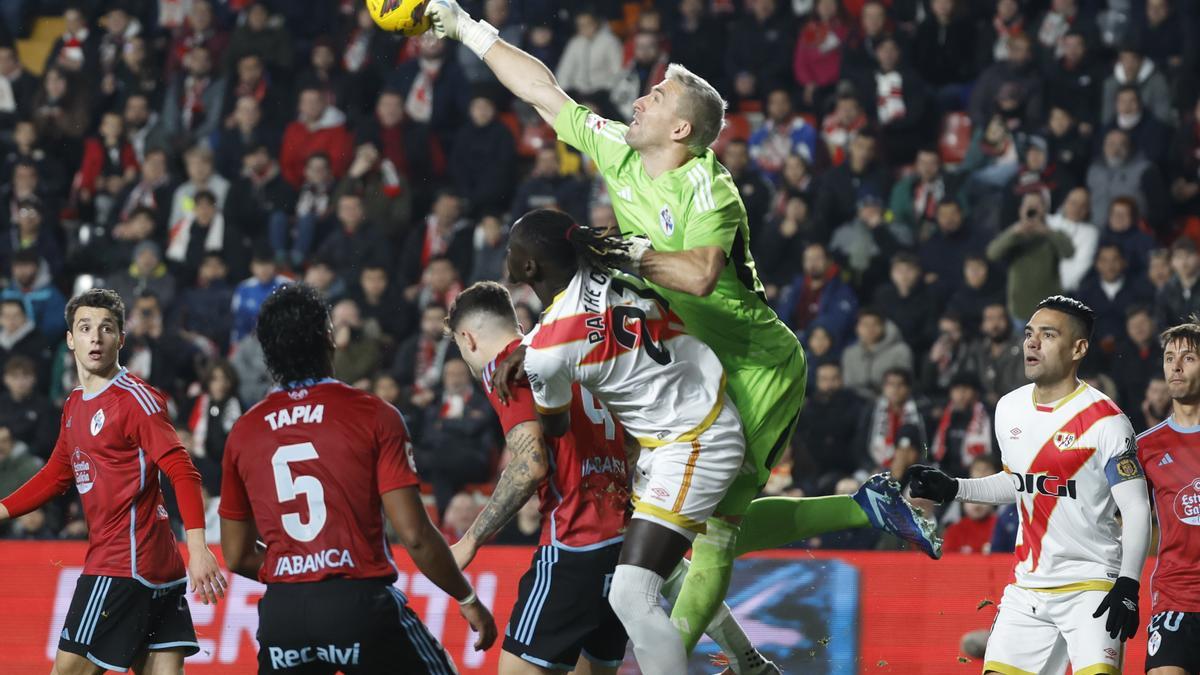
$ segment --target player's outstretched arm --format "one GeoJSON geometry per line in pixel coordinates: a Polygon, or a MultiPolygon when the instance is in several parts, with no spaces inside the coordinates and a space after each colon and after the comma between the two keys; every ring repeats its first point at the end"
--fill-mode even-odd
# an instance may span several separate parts
{"type": "Polygon", "coordinates": [[[1016,487],[1006,472],[1000,472],[983,478],[973,479],[957,479],[931,466],[917,464],[912,466],[906,471],[904,481],[909,483],[911,497],[928,499],[940,504],[957,500],[997,505],[1015,503],[1017,498],[1016,487]]]}
{"type": "Polygon", "coordinates": [[[476,650],[486,650],[495,642],[497,631],[493,617],[488,609],[478,598],[457,565],[444,538],[431,522],[421,502],[419,492],[416,487],[406,487],[385,492],[381,495],[384,511],[417,568],[432,582],[459,602],[461,613],[478,635],[474,646],[476,650]]]}
{"type": "Polygon", "coordinates": [[[473,558],[481,545],[487,541],[509,522],[536,491],[548,474],[549,468],[548,452],[544,444],[542,426],[537,422],[528,421],[514,426],[506,436],[507,446],[512,454],[512,458],[502,473],[488,502],[463,537],[452,548],[459,567],[464,569],[473,558]]]}
{"type": "Polygon", "coordinates": [[[636,272],[649,281],[669,289],[704,298],[712,294],[726,265],[727,260],[724,250],[718,246],[704,246],[677,252],[662,252],[653,250],[646,239],[640,237],[629,240],[629,255],[632,266],[636,272]]]}
{"type": "Polygon", "coordinates": [[[477,54],[489,67],[504,86],[520,99],[533,107],[547,123],[553,124],[562,106],[573,102],[561,88],[552,73],[540,60],[499,38],[496,29],[485,22],[475,20],[453,0],[430,0],[427,10],[437,37],[459,40],[477,54]]]}

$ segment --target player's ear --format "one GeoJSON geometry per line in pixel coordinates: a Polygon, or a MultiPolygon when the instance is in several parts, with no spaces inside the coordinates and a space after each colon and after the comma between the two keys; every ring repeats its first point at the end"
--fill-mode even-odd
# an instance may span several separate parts
{"type": "Polygon", "coordinates": [[[692,123],[682,118],[677,118],[671,132],[671,139],[678,142],[684,142],[692,133],[692,123]]]}

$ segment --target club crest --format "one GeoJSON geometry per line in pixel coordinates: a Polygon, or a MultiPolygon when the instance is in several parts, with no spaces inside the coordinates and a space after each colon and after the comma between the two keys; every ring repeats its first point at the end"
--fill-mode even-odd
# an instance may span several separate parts
{"type": "Polygon", "coordinates": [[[101,430],[105,422],[105,417],[103,409],[99,409],[92,419],[91,418],[90,429],[91,435],[96,436],[101,430]]]}
{"type": "Polygon", "coordinates": [[[675,226],[672,214],[668,206],[664,205],[660,211],[660,224],[665,235],[668,237],[672,236],[674,231],[675,226]]]}

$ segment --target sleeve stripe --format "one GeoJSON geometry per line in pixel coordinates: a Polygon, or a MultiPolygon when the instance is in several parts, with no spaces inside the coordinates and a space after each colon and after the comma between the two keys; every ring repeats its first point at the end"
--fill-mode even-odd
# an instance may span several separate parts
{"type": "Polygon", "coordinates": [[[113,383],[121,389],[131,394],[139,404],[147,415],[151,415],[162,410],[154,399],[146,390],[135,383],[132,385],[123,381],[118,381],[113,383]]]}
{"type": "Polygon", "coordinates": [[[713,198],[711,190],[711,179],[705,171],[703,165],[697,164],[687,174],[695,190],[695,199],[698,204],[700,212],[704,212],[715,208],[715,201],[713,198]]]}

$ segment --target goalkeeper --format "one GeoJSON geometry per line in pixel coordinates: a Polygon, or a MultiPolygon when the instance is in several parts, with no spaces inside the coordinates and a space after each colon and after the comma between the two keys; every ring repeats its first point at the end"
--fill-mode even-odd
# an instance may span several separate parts
{"type": "Polygon", "coordinates": [[[729,393],[741,415],[747,440],[746,465],[693,545],[691,564],[671,616],[691,651],[727,592],[734,558],[741,553],[775,547],[829,531],[873,525],[913,541],[934,557],[941,553],[930,523],[923,522],[902,499],[894,482],[873,478],[858,495],[806,499],[772,498],[754,500],[791,437],[804,400],[807,374],[804,353],[797,339],[768,305],[750,253],[746,212],[731,177],[709,148],[723,127],[725,103],[713,86],[676,63],[669,66],[665,80],[635,102],[629,126],[599,117],[566,95],[544,63],[499,38],[494,27],[471,18],[454,0],[431,0],[428,8],[437,36],[458,39],[479,56],[509,90],[536,110],[555,129],[559,139],[591,157],[605,180],[623,237],[629,238],[629,264],[663,296],[692,333],[714,350],[727,371],[729,393]]]}

